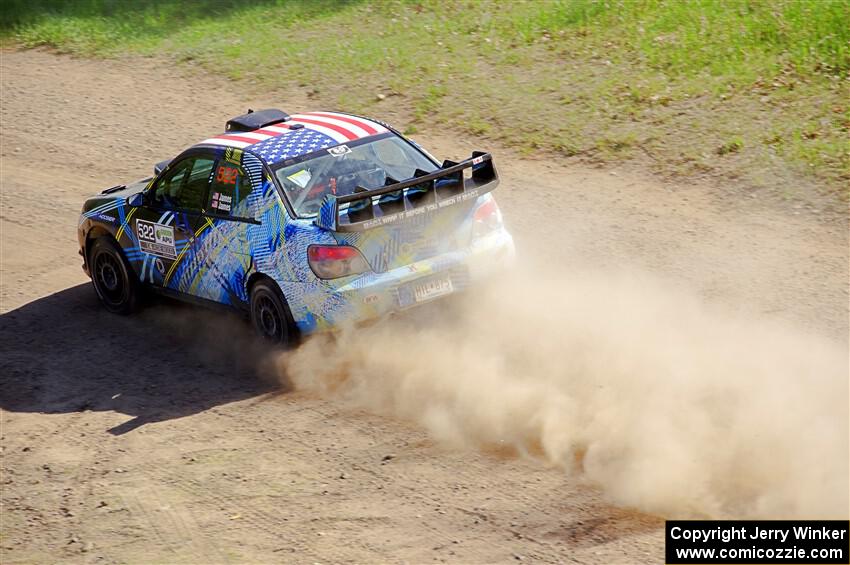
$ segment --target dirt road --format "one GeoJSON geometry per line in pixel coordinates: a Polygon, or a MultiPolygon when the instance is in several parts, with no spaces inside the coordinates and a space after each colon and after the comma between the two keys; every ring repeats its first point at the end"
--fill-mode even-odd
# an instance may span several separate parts
{"type": "MultiPolygon", "coordinates": [[[[2,425],[2,562],[7,563],[70,560],[81,562],[498,562],[513,561],[599,563],[661,562],[663,519],[613,505],[609,492],[541,461],[437,444],[417,424],[357,409],[316,392],[288,390],[256,378],[247,356],[255,347],[240,321],[175,304],[154,305],[133,319],[111,316],[100,309],[80,267],[75,238],[76,217],[84,197],[103,188],[148,175],[152,164],[221,129],[225,118],[251,107],[311,108],[316,104],[297,92],[255,94],[257,86],[228,83],[203,74],[171,69],[156,60],[86,61],[33,51],[2,53],[2,143],[0,381],[2,425]]],[[[734,310],[753,319],[788,325],[847,351],[848,251],[846,222],[740,196],[722,185],[682,186],[628,171],[569,168],[547,159],[525,159],[496,148],[503,180],[497,196],[520,247],[559,266],[651,272],[720,309],[734,310]]],[[[440,158],[465,156],[472,144],[433,130],[419,136],[440,158]]]]}

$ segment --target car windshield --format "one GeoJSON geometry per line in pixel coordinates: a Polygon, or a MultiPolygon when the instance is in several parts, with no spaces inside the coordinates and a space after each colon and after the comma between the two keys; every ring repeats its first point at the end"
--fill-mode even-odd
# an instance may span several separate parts
{"type": "Polygon", "coordinates": [[[301,217],[308,217],[316,214],[326,194],[341,196],[351,194],[357,186],[369,189],[384,187],[388,178],[400,181],[411,178],[417,168],[430,173],[438,168],[433,162],[403,139],[392,135],[357,145],[342,145],[325,150],[318,156],[277,169],[275,173],[297,215],[301,217]]]}

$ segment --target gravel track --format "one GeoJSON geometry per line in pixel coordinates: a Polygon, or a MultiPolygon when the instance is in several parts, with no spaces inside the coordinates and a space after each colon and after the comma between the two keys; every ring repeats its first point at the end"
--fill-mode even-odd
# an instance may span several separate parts
{"type": "MultiPolygon", "coordinates": [[[[134,318],[113,317],[99,308],[77,255],[76,218],[85,195],[148,174],[152,164],[222,128],[225,117],[250,107],[277,106],[294,111],[316,106],[299,92],[254,94],[258,87],[231,83],[148,59],[105,61],[80,60],[41,51],[3,51],[0,57],[2,76],[2,205],[2,288],[0,294],[0,414],[2,418],[2,562],[74,562],[499,562],[654,563],[662,561],[663,519],[611,505],[597,488],[538,461],[438,445],[413,424],[353,409],[308,393],[286,390],[252,376],[253,368],[241,360],[252,345],[244,327],[225,316],[171,303],[153,305],[134,318]]],[[[742,197],[723,186],[678,184],[654,179],[638,171],[566,167],[554,160],[522,158],[497,146],[495,155],[504,181],[496,194],[521,248],[545,249],[558,264],[648,270],[721,307],[785,323],[847,346],[848,254],[846,221],[822,219],[742,197]]],[[[417,137],[440,157],[460,158],[474,148],[443,132],[427,131],[417,137]]]]}

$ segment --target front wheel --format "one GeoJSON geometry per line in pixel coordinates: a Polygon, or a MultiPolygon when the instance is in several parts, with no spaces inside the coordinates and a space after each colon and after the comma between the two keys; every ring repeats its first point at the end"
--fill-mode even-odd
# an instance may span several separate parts
{"type": "Polygon", "coordinates": [[[102,236],[95,240],[89,251],[89,266],[94,288],[101,302],[107,310],[113,313],[125,315],[131,313],[137,309],[139,302],[139,284],[118,245],[109,236],[102,236]]]}
{"type": "Polygon", "coordinates": [[[277,287],[271,282],[267,280],[260,280],[251,288],[250,302],[251,320],[257,334],[273,343],[287,346],[295,344],[297,334],[292,317],[277,287]]]}

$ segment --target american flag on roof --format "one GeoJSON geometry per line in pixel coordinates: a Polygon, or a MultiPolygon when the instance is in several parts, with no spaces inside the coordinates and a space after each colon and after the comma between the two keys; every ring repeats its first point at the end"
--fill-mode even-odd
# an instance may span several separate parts
{"type": "Polygon", "coordinates": [[[291,133],[270,138],[251,146],[251,151],[270,164],[274,164],[283,160],[328,148],[339,144],[328,135],[306,128],[291,131],[291,133]]]}
{"type": "Polygon", "coordinates": [[[332,112],[313,112],[293,115],[289,120],[252,131],[228,133],[204,140],[200,143],[247,149],[272,164],[277,162],[366,137],[380,134],[388,131],[385,127],[368,119],[332,112]]]}

